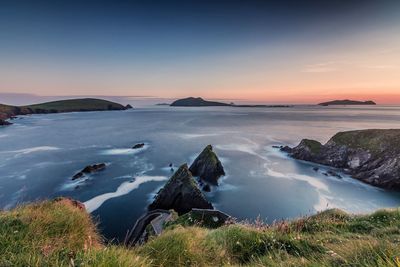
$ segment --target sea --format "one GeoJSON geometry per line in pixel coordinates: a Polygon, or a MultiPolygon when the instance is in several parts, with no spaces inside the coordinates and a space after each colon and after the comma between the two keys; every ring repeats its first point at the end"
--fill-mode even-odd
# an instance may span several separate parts
{"type": "Polygon", "coordinates": [[[239,220],[253,221],[258,218],[267,223],[309,215],[331,208],[339,208],[351,213],[363,214],[382,208],[396,207],[400,205],[400,194],[364,184],[342,173],[340,178],[323,175],[329,168],[290,158],[274,146],[286,145],[295,146],[304,138],[315,139],[325,144],[333,134],[342,131],[377,128],[400,128],[400,106],[339,106],[335,107],[305,106],[259,108],[243,107],[175,107],[150,105],[124,111],[88,112],[23,116],[13,120],[14,125],[0,128],[0,208],[6,210],[28,202],[50,199],[60,196],[68,196],[83,202],[107,240],[117,242],[123,240],[127,232],[144,212],[158,191],[173,173],[169,165],[175,170],[184,163],[190,164],[206,145],[211,144],[223,164],[226,175],[220,179],[220,185],[205,195],[216,208],[239,220]],[[89,164],[106,163],[107,169],[73,181],[71,177],[89,164]],[[145,143],[144,147],[135,150],[131,147],[138,143],[145,143]]]}

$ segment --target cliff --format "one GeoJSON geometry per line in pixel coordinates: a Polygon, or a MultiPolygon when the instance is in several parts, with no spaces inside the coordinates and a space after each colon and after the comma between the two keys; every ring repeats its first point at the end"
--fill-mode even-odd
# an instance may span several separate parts
{"type": "Polygon", "coordinates": [[[202,180],[206,182],[210,183],[214,185],[218,185],[218,179],[225,174],[224,168],[223,168],[222,164],[213,150],[212,146],[208,145],[199,155],[194,161],[191,165],[189,169],[193,176],[198,176],[202,180]]]}
{"type": "Polygon", "coordinates": [[[376,186],[389,189],[400,190],[400,129],[372,129],[368,130],[360,130],[356,131],[340,132],[335,135],[324,145],[314,140],[303,139],[298,146],[291,148],[285,147],[283,150],[287,151],[293,158],[309,161],[341,169],[349,174],[354,178],[358,179],[366,183],[376,186]]]}
{"type": "Polygon", "coordinates": [[[149,206],[149,210],[161,209],[168,210],[172,209],[181,214],[187,213],[193,209],[191,208],[209,209],[213,209],[212,203],[208,202],[198,187],[186,163],[179,168],[167,182],[164,186],[157,194],[153,202],[149,206]]]}

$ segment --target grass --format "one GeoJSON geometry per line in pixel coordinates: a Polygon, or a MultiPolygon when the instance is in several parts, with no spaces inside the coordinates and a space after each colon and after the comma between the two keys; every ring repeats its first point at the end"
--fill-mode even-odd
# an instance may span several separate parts
{"type": "Polygon", "coordinates": [[[119,109],[123,109],[122,105],[112,102],[106,100],[98,99],[84,98],[86,99],[76,99],[56,101],[33,105],[27,106],[26,107],[31,109],[35,111],[35,110],[39,110],[59,112],[79,111],[94,110],[106,110],[119,109]]]}
{"type": "Polygon", "coordinates": [[[316,154],[318,154],[320,151],[322,147],[322,144],[320,142],[313,140],[307,139],[303,139],[302,142],[305,145],[310,149],[311,153],[316,154]]]}
{"type": "Polygon", "coordinates": [[[282,221],[269,225],[258,221],[254,223],[236,223],[213,229],[196,226],[180,225],[180,220],[157,237],[153,237],[144,245],[133,248],[104,245],[89,215],[81,210],[70,201],[63,199],[59,201],[47,201],[19,207],[13,210],[0,212],[0,266],[394,266],[400,266],[400,209],[380,210],[368,215],[351,215],[339,210],[330,210],[311,216],[291,221],[282,221]]]}
{"type": "Polygon", "coordinates": [[[345,145],[355,149],[360,149],[367,150],[373,153],[379,153],[386,150],[390,151],[395,150],[399,151],[399,146],[397,145],[400,141],[400,129],[370,129],[368,130],[360,130],[354,131],[340,132],[334,135],[331,140],[337,144],[341,145],[345,145]]]}

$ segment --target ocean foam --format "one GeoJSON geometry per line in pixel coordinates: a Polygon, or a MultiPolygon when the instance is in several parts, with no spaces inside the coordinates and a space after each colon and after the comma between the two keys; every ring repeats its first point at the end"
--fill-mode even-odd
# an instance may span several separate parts
{"type": "Polygon", "coordinates": [[[142,148],[135,149],[129,148],[116,148],[104,150],[99,153],[102,155],[133,155],[145,150],[149,147],[146,143],[142,148]]]}
{"type": "Polygon", "coordinates": [[[141,184],[152,181],[163,181],[167,179],[167,177],[163,176],[149,176],[144,175],[144,176],[137,176],[133,182],[125,182],[121,184],[115,192],[106,193],[95,197],[83,203],[85,204],[86,210],[90,213],[94,211],[100,207],[104,202],[110,199],[125,195],[138,188],[141,184]]]}

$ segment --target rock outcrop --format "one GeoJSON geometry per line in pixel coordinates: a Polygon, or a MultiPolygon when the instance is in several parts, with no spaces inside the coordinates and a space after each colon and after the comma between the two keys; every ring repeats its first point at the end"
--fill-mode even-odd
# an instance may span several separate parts
{"type": "Polygon", "coordinates": [[[202,180],[213,185],[218,185],[218,179],[225,174],[224,168],[223,168],[222,164],[213,150],[212,146],[208,145],[193,162],[189,169],[194,176],[198,176],[202,180]]]}
{"type": "Polygon", "coordinates": [[[143,143],[139,143],[135,144],[132,148],[132,149],[136,149],[143,148],[145,144],[143,143]]]}
{"type": "Polygon", "coordinates": [[[373,129],[367,130],[340,132],[335,135],[324,145],[317,141],[305,139],[301,141],[299,145],[293,148],[285,147],[281,149],[287,152],[294,158],[317,163],[341,169],[355,178],[369,184],[387,189],[400,190],[400,129],[373,129]]]}
{"type": "Polygon", "coordinates": [[[0,126],[5,126],[13,124],[5,120],[0,119],[0,126]]]}
{"type": "Polygon", "coordinates": [[[148,206],[149,210],[161,209],[168,210],[172,209],[181,214],[186,213],[190,211],[194,208],[205,209],[213,209],[212,203],[208,202],[200,190],[188,167],[186,163],[178,169],[168,181],[165,185],[157,194],[153,202],[148,206]]]}
{"type": "Polygon", "coordinates": [[[72,178],[72,180],[74,180],[78,179],[82,177],[86,174],[88,174],[99,171],[104,170],[106,168],[106,164],[105,163],[101,163],[99,164],[95,164],[86,166],[86,167],[79,172],[75,174],[72,178]]]}

